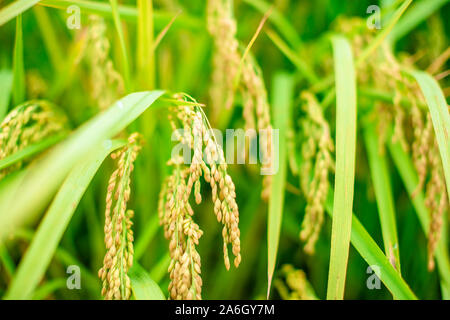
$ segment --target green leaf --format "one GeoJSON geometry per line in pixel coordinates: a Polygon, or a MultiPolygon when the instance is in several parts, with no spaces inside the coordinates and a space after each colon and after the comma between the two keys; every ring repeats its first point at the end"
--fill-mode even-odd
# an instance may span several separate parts
{"type": "MultiPolygon", "coordinates": [[[[274,77],[273,92],[273,102],[272,104],[274,129],[278,129],[279,135],[278,144],[279,148],[278,153],[274,153],[274,162],[278,162],[278,171],[272,177],[272,181],[268,209],[268,287],[267,296],[269,296],[273,275],[275,269],[276,259],[279,241],[284,201],[285,187],[287,171],[287,157],[286,142],[288,122],[291,117],[293,96],[294,92],[294,80],[291,75],[284,73],[279,73],[274,77]]],[[[274,139],[274,145],[278,142],[274,139]]]]}
{"type": "Polygon", "coordinates": [[[444,95],[437,81],[430,75],[422,71],[411,71],[410,73],[417,81],[426,100],[431,116],[435,134],[437,140],[443,166],[446,183],[448,198],[450,203],[450,117],[446,100],[444,95]]]}
{"type": "Polygon", "coordinates": [[[53,69],[59,72],[62,72],[62,67],[64,66],[66,58],[64,57],[62,48],[61,47],[61,39],[59,39],[46,8],[40,6],[36,6],[33,8],[33,12],[36,18],[42,38],[44,44],[51,63],[52,63],[53,69]]]}
{"type": "Polygon", "coordinates": [[[64,141],[60,143],[24,170],[10,179],[3,179],[0,183],[0,241],[17,227],[35,218],[39,214],[44,210],[55,193],[74,165],[87,156],[104,140],[112,138],[138,117],[156,100],[162,95],[163,91],[150,91],[130,94],[119,100],[115,104],[80,127],[64,141]]]}
{"type": "Polygon", "coordinates": [[[298,49],[302,45],[302,41],[298,35],[298,32],[292,24],[269,2],[262,0],[244,0],[247,4],[253,7],[261,13],[264,14],[270,9],[272,8],[272,12],[268,19],[279,31],[285,38],[294,49],[298,49]]]}
{"type": "Polygon", "coordinates": [[[164,295],[160,288],[157,284],[143,268],[137,263],[135,261],[133,267],[129,271],[129,275],[131,282],[132,289],[136,300],[166,300],[164,295]]]}
{"type": "Polygon", "coordinates": [[[47,282],[44,284],[33,293],[32,299],[35,300],[43,300],[47,298],[48,296],[54,292],[59,289],[67,288],[67,280],[64,278],[56,278],[58,279],[51,280],[47,282]]]}
{"type": "MultiPolygon", "coordinates": [[[[100,282],[97,273],[93,274],[90,269],[89,269],[80,261],[65,249],[60,246],[56,248],[54,255],[54,260],[66,267],[73,265],[79,266],[80,270],[83,275],[82,286],[94,290],[95,298],[101,298],[100,292],[101,290],[100,282]]],[[[31,243],[34,237],[35,233],[32,229],[18,229],[14,234],[13,239],[25,241],[31,243]]],[[[33,294],[40,290],[38,287],[33,294]]]]}
{"type": "Polygon", "coordinates": [[[369,163],[372,181],[374,187],[383,238],[385,253],[398,272],[401,272],[400,263],[399,245],[397,231],[397,226],[391,184],[386,156],[381,154],[379,148],[379,142],[377,136],[375,125],[369,125],[364,131],[365,144],[367,149],[369,163]]]}
{"type": "Polygon", "coordinates": [[[13,74],[14,74],[12,91],[13,103],[14,105],[18,105],[25,100],[25,76],[23,56],[23,41],[22,18],[21,14],[16,17],[16,30],[14,50],[13,63],[13,74]]]}
{"type": "Polygon", "coordinates": [[[46,149],[60,141],[67,136],[67,132],[63,132],[63,133],[51,136],[34,144],[30,145],[19,151],[15,153],[0,160],[0,170],[1,170],[18,162],[26,159],[46,149]]]}
{"type": "Polygon", "coordinates": [[[420,1],[415,1],[414,5],[408,11],[399,21],[388,37],[388,41],[394,44],[400,39],[409,33],[419,25],[430,16],[438,10],[443,6],[449,2],[449,0],[424,0],[420,1]]]}
{"type": "Polygon", "coordinates": [[[0,90],[3,94],[0,95],[0,122],[3,120],[8,111],[8,107],[10,102],[11,93],[13,81],[13,73],[9,70],[4,69],[6,70],[0,70],[0,90]]]}
{"type": "Polygon", "coordinates": [[[275,32],[271,30],[267,30],[266,32],[269,37],[272,41],[279,49],[297,68],[312,85],[318,82],[318,78],[314,72],[307,63],[306,63],[298,56],[296,52],[291,49],[275,32]]]}
{"type": "Polygon", "coordinates": [[[153,20],[153,7],[152,0],[137,0],[138,10],[137,47],[137,76],[139,83],[141,89],[153,89],[155,85],[155,77],[154,70],[155,66],[154,55],[154,48],[153,39],[154,35],[153,20]]]}
{"type": "Polygon", "coordinates": [[[120,46],[122,57],[123,75],[126,89],[127,92],[129,92],[131,88],[130,77],[130,65],[128,57],[127,48],[125,43],[125,39],[123,31],[119,13],[117,0],[110,0],[110,3],[112,11],[115,27],[118,34],[120,46]]]}
{"type": "Polygon", "coordinates": [[[155,236],[159,228],[159,217],[155,214],[150,217],[148,221],[143,228],[143,230],[139,237],[137,238],[134,250],[134,260],[139,261],[146,251],[148,246],[155,236]]]}
{"type": "Polygon", "coordinates": [[[1,26],[12,19],[18,16],[33,6],[41,0],[18,0],[12,3],[11,3],[0,10],[0,26],[1,26]]]}
{"type": "Polygon", "coordinates": [[[336,35],[332,39],[334,60],[336,91],[336,162],[334,206],[332,225],[330,262],[328,280],[327,299],[343,299],[349,250],[352,216],[355,166],[357,109],[356,102],[356,76],[350,44],[345,38],[336,35]]]}
{"type": "Polygon", "coordinates": [[[362,65],[372,52],[377,49],[390,33],[403,14],[410,4],[411,4],[412,0],[405,0],[401,6],[397,9],[388,25],[382,28],[384,29],[371,41],[369,47],[365,48],[361,54],[358,58],[356,64],[358,67],[362,65]]]}
{"type": "MultiPolygon", "coordinates": [[[[394,268],[373,239],[371,237],[353,213],[352,215],[351,242],[353,246],[359,253],[363,259],[367,262],[369,266],[375,266],[372,271],[374,271],[390,292],[398,299],[417,299],[417,298],[404,280],[394,268]]],[[[327,199],[326,206],[326,210],[332,217],[333,207],[332,200],[335,196],[331,190],[327,199]]]]}
{"type": "Polygon", "coordinates": [[[106,157],[114,150],[125,144],[124,142],[110,141],[110,145],[104,144],[97,149],[97,151],[87,158],[80,161],[71,171],[52,202],[19,266],[14,278],[5,296],[5,299],[28,299],[44,275],[46,270],[49,265],[57,247],[83,195],[100,166],[106,157]]]}
{"type": "MultiPolygon", "coordinates": [[[[97,14],[106,18],[113,18],[111,6],[107,3],[98,1],[74,0],[41,0],[40,5],[66,10],[67,7],[71,5],[77,5],[85,13],[97,14]]],[[[174,22],[174,25],[184,29],[188,29],[200,31],[204,31],[205,29],[203,20],[196,17],[190,16],[184,13],[174,22]]],[[[155,26],[162,30],[173,18],[173,12],[158,10],[153,10],[153,17],[155,26]]],[[[138,11],[136,7],[127,5],[118,5],[118,11],[121,18],[129,22],[134,23],[137,21],[138,11]]]]}

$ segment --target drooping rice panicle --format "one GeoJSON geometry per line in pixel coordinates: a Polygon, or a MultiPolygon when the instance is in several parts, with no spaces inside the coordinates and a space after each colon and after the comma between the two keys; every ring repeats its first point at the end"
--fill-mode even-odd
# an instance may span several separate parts
{"type": "Polygon", "coordinates": [[[303,163],[300,170],[301,174],[301,187],[307,201],[307,205],[305,211],[305,216],[302,225],[300,236],[301,240],[306,242],[305,247],[305,251],[311,254],[314,252],[314,247],[320,232],[324,217],[324,205],[328,192],[330,186],[328,177],[330,172],[334,170],[334,161],[331,154],[334,150],[334,144],[331,138],[329,126],[323,115],[321,107],[315,98],[311,93],[304,91],[301,96],[303,100],[304,104],[303,108],[307,115],[303,121],[304,132],[307,137],[302,146],[303,163]]]}
{"type": "MultiPolygon", "coordinates": [[[[174,131],[179,142],[188,145],[193,152],[192,159],[173,155],[168,164],[174,168],[172,174],[166,180],[160,194],[159,209],[160,222],[164,225],[165,235],[170,241],[171,264],[169,268],[171,275],[171,282],[169,286],[169,291],[172,299],[201,299],[200,257],[194,248],[203,233],[192,219],[194,213],[189,203],[190,196],[194,187],[194,197],[197,204],[201,203],[202,199],[200,192],[200,177],[210,184],[212,191],[212,200],[217,220],[223,224],[222,234],[224,242],[223,247],[224,260],[226,268],[230,268],[228,245],[232,246],[232,252],[235,257],[234,263],[237,268],[241,261],[240,246],[239,216],[234,183],[228,174],[223,151],[218,145],[205,117],[200,107],[184,106],[172,107],[172,113],[169,118],[173,129],[177,130],[177,121],[181,124],[183,131],[174,131]],[[181,269],[181,265],[187,267],[181,269]]],[[[179,99],[187,98],[178,95],[179,99]]]]}
{"type": "Polygon", "coordinates": [[[86,52],[86,60],[89,67],[90,89],[91,98],[98,106],[99,110],[105,110],[124,93],[124,82],[119,72],[115,69],[112,61],[109,56],[110,52],[110,43],[106,35],[107,28],[103,18],[93,15],[89,17],[90,25],[88,31],[88,38],[86,52]]]}
{"type": "Polygon", "coordinates": [[[282,265],[281,272],[285,281],[278,279],[274,283],[275,287],[277,288],[283,300],[316,300],[318,299],[311,285],[308,280],[304,271],[299,269],[294,269],[293,265],[282,265]]]}
{"type": "Polygon", "coordinates": [[[234,99],[234,83],[235,77],[238,71],[240,61],[239,44],[236,38],[237,25],[233,15],[233,10],[232,1],[228,0],[208,0],[207,5],[207,25],[209,33],[213,36],[215,54],[213,58],[214,69],[212,79],[211,95],[212,107],[215,113],[224,108],[230,108],[234,99]]]}
{"type": "Polygon", "coordinates": [[[130,186],[131,178],[131,174],[134,168],[134,162],[141,148],[141,139],[139,133],[133,133],[128,139],[128,144],[120,150],[110,155],[114,159],[118,159],[118,167],[112,174],[109,180],[106,199],[105,220],[104,233],[105,231],[105,243],[107,251],[104,258],[103,267],[99,270],[98,275],[101,280],[103,285],[102,294],[107,300],[125,300],[130,298],[131,294],[131,286],[130,279],[127,273],[133,264],[133,256],[134,252],[133,245],[134,238],[132,229],[134,212],[127,209],[127,204],[129,200],[131,191],[130,186]]]}
{"type": "MultiPolygon", "coordinates": [[[[270,108],[267,97],[267,93],[262,76],[261,71],[252,57],[248,56],[243,62],[241,92],[243,99],[243,103],[244,109],[243,114],[246,124],[246,129],[257,129],[259,133],[259,146],[262,163],[262,170],[269,170],[273,167],[274,156],[272,148],[273,142],[272,140],[273,136],[270,113],[270,108]]],[[[271,174],[264,175],[263,183],[262,198],[268,200],[270,192],[271,178],[271,174]]]]}
{"type": "MultiPolygon", "coordinates": [[[[7,115],[0,125],[0,160],[17,152],[28,146],[54,134],[67,129],[68,121],[66,117],[59,108],[47,101],[43,100],[31,100],[18,106],[7,115]]],[[[0,171],[0,180],[7,174],[19,168],[23,164],[19,162],[0,171]]]]}
{"type": "Polygon", "coordinates": [[[445,218],[444,213],[448,209],[447,192],[445,182],[443,178],[444,176],[436,140],[435,140],[429,157],[430,167],[430,178],[426,186],[425,197],[426,195],[425,203],[429,210],[431,215],[428,237],[428,268],[431,272],[435,266],[434,259],[434,255],[440,236],[443,220],[445,218]]]}
{"type": "MultiPolygon", "coordinates": [[[[236,88],[240,90],[243,101],[243,117],[245,121],[245,128],[258,130],[260,134],[259,145],[263,171],[269,171],[273,164],[272,135],[270,108],[267,97],[267,93],[261,71],[254,58],[249,54],[244,57],[239,47],[239,43],[236,37],[236,22],[233,17],[233,11],[232,0],[208,0],[208,29],[213,38],[215,51],[214,56],[214,67],[211,92],[211,100],[213,104],[213,112],[217,112],[223,108],[230,108],[234,101],[236,88]]],[[[265,174],[263,181],[262,199],[268,200],[271,181],[271,174],[265,174]]],[[[256,138],[250,135],[249,139],[256,138]]]]}

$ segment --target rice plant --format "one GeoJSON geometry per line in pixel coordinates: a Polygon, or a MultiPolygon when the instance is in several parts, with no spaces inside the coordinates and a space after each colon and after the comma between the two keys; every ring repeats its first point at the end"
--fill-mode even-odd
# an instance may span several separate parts
{"type": "Polygon", "coordinates": [[[0,2],[0,293],[1,299],[95,299],[118,300],[280,299],[287,300],[356,299],[450,299],[449,210],[450,196],[449,35],[449,0],[348,1],[236,0],[183,1],[175,0],[5,0],[0,2]]]}

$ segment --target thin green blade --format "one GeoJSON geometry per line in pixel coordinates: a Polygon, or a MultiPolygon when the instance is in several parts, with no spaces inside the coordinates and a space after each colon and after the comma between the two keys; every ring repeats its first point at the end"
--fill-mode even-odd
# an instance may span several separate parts
{"type": "Polygon", "coordinates": [[[349,42],[344,37],[336,36],[332,39],[334,57],[336,92],[336,164],[334,206],[332,225],[330,262],[328,280],[327,299],[343,299],[349,250],[351,227],[354,186],[356,139],[356,75],[354,67],[353,56],[349,42]]]}
{"type": "Polygon", "coordinates": [[[124,144],[123,142],[113,141],[110,145],[104,144],[91,156],[80,161],[71,171],[61,187],[40,225],[31,243],[20,264],[17,272],[5,296],[5,299],[28,299],[42,278],[69,223],[80,200],[103,161],[110,153],[124,144]]]}

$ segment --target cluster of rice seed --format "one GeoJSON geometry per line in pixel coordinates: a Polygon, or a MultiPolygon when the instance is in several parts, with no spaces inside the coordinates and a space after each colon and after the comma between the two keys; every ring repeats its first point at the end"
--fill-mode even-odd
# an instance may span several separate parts
{"type": "MultiPolygon", "coordinates": [[[[394,130],[391,141],[400,143],[405,152],[411,149],[413,162],[418,175],[418,184],[412,196],[416,195],[425,188],[425,203],[430,213],[431,218],[428,236],[428,267],[431,271],[434,267],[433,255],[440,237],[443,215],[448,209],[446,190],[442,166],[437,145],[430,114],[426,108],[420,108],[425,104],[423,96],[414,80],[402,73],[403,66],[412,68],[412,57],[405,57],[400,63],[395,57],[387,44],[383,43],[381,47],[371,59],[365,65],[359,74],[360,82],[369,83],[383,90],[394,91],[393,105],[377,104],[377,111],[380,151],[383,152],[386,141],[389,125],[393,120],[394,130]],[[412,138],[408,139],[408,127],[412,127],[412,138]],[[406,107],[402,99],[410,105],[406,107]]],[[[374,37],[370,33],[363,36],[354,34],[353,41],[356,53],[361,52],[363,47],[367,46],[374,37]]],[[[363,21],[359,20],[353,25],[362,25],[363,21]]]]}
{"type": "MultiPolygon", "coordinates": [[[[68,121],[65,116],[55,105],[43,100],[33,100],[24,103],[18,106],[7,115],[0,125],[0,160],[17,152],[32,144],[37,142],[54,134],[66,130],[68,121]]],[[[22,163],[17,163],[0,171],[0,180],[9,173],[19,168],[22,163]]]]}
{"type": "Polygon", "coordinates": [[[329,126],[323,115],[321,107],[315,98],[311,93],[304,91],[301,96],[304,101],[304,111],[308,114],[303,121],[303,127],[306,138],[302,145],[302,151],[303,161],[301,169],[301,188],[305,195],[307,202],[302,228],[300,235],[301,241],[306,241],[305,248],[305,252],[312,254],[321,229],[324,217],[324,205],[329,189],[329,182],[328,178],[329,172],[334,170],[334,161],[331,154],[334,150],[334,144],[331,138],[329,126]],[[311,181],[311,171],[313,176],[311,181]]]}
{"type": "Polygon", "coordinates": [[[278,290],[282,299],[287,300],[318,300],[311,285],[308,281],[306,275],[304,271],[295,269],[292,265],[284,265],[281,269],[282,273],[285,278],[286,285],[281,279],[277,279],[274,284],[278,290]]]}
{"type": "Polygon", "coordinates": [[[234,81],[237,74],[240,62],[239,45],[236,36],[237,27],[233,15],[232,1],[228,0],[208,0],[207,7],[208,12],[207,17],[207,26],[209,32],[213,37],[215,53],[213,59],[214,68],[213,75],[213,81],[211,89],[211,93],[213,108],[216,112],[224,107],[230,108],[234,99],[234,81]]]}
{"type": "MultiPolygon", "coordinates": [[[[412,149],[412,158],[418,177],[418,184],[412,195],[414,197],[425,187],[425,203],[430,213],[431,218],[428,235],[428,270],[434,270],[434,254],[440,235],[443,215],[448,207],[444,177],[442,173],[442,166],[434,132],[430,112],[425,108],[421,109],[418,105],[424,105],[424,99],[416,83],[401,72],[402,66],[395,58],[386,45],[382,45],[380,61],[377,78],[383,80],[374,83],[387,83],[394,91],[393,107],[383,109],[391,114],[388,118],[394,119],[394,130],[392,138],[392,142],[399,142],[405,151],[412,149]],[[407,116],[409,116],[412,129],[412,143],[408,142],[407,135],[407,116]],[[411,107],[406,109],[401,100],[405,96],[411,107]]],[[[381,126],[386,127],[386,123],[381,126]]]]}
{"type": "Polygon", "coordinates": [[[431,216],[428,235],[428,270],[433,270],[435,266],[434,261],[434,255],[440,236],[443,220],[444,213],[448,208],[447,193],[441,161],[436,141],[433,142],[433,152],[429,153],[430,176],[428,183],[427,181],[425,196],[425,203],[430,212],[431,216]]]}
{"type": "Polygon", "coordinates": [[[91,98],[97,103],[100,110],[104,110],[110,106],[124,91],[124,86],[122,77],[115,69],[112,60],[109,58],[110,46],[109,40],[106,36],[106,25],[102,18],[98,16],[92,15],[90,18],[90,25],[88,31],[88,41],[86,53],[87,60],[90,72],[91,98]]]}
{"type": "Polygon", "coordinates": [[[228,245],[231,245],[234,257],[234,264],[237,268],[241,262],[240,244],[239,215],[234,184],[227,172],[227,166],[224,159],[223,151],[217,144],[204,115],[199,107],[185,106],[178,106],[171,109],[174,116],[169,117],[173,130],[178,133],[178,141],[189,146],[193,151],[193,156],[190,165],[185,164],[186,160],[179,155],[169,160],[168,164],[174,168],[172,174],[166,180],[160,194],[159,209],[160,222],[164,225],[166,239],[170,240],[169,248],[172,261],[169,268],[171,282],[169,286],[170,298],[175,299],[200,299],[201,295],[200,258],[195,248],[203,232],[199,228],[192,220],[193,212],[189,200],[193,187],[195,200],[198,205],[202,200],[200,192],[201,185],[200,180],[201,175],[206,182],[210,184],[212,191],[212,200],[217,221],[223,224],[222,234],[224,242],[223,247],[224,261],[226,268],[230,269],[230,262],[228,252],[228,245]],[[182,122],[183,134],[178,131],[176,121],[182,122]]]}
{"type": "Polygon", "coordinates": [[[166,179],[160,195],[159,208],[158,207],[160,220],[164,225],[165,237],[170,240],[169,246],[171,261],[168,270],[170,274],[169,294],[171,299],[186,300],[201,299],[201,289],[202,285],[201,272],[201,264],[200,257],[196,249],[199,239],[203,233],[197,224],[192,220],[193,212],[192,208],[185,198],[186,191],[188,193],[186,181],[189,175],[189,167],[183,168],[183,159],[179,157],[170,160],[168,164],[174,167],[173,173],[166,179]]]}
{"type": "MultiPolygon", "coordinates": [[[[224,107],[230,108],[234,100],[236,85],[235,81],[239,81],[238,85],[243,99],[243,113],[246,129],[255,129],[268,134],[261,134],[259,144],[262,156],[263,170],[272,168],[273,163],[272,137],[272,129],[270,115],[270,108],[267,97],[267,93],[261,71],[253,57],[249,55],[242,61],[241,74],[238,74],[242,58],[239,48],[239,44],[236,38],[236,22],[232,15],[232,0],[208,0],[208,29],[213,38],[215,50],[214,58],[214,67],[211,94],[213,109],[216,113],[224,107]],[[238,80],[235,79],[240,76],[238,80]]],[[[270,192],[271,176],[266,174],[263,181],[262,199],[267,200],[270,192]]]]}
{"type": "MultiPolygon", "coordinates": [[[[252,57],[247,57],[244,61],[242,72],[242,82],[241,89],[244,109],[243,114],[246,124],[246,129],[256,128],[261,133],[266,132],[266,134],[260,134],[259,141],[260,152],[262,156],[263,168],[269,170],[273,164],[272,135],[272,129],[270,115],[270,108],[268,103],[267,94],[262,76],[261,71],[254,61],[252,57]]],[[[271,181],[271,175],[265,175],[263,182],[262,198],[266,200],[269,198],[271,181]]]]}
{"type": "Polygon", "coordinates": [[[130,197],[130,184],[131,176],[134,166],[133,164],[141,148],[140,135],[134,132],[128,139],[128,144],[123,148],[111,155],[112,159],[118,159],[118,167],[112,174],[109,180],[106,199],[105,220],[104,232],[105,234],[105,243],[107,251],[104,260],[103,267],[99,270],[98,275],[103,284],[102,295],[108,300],[125,300],[130,298],[131,292],[131,286],[130,279],[127,274],[128,270],[132,267],[134,254],[133,243],[132,219],[134,214],[133,210],[127,210],[127,203],[130,197]]]}

